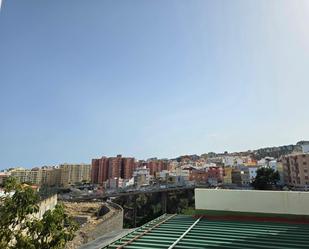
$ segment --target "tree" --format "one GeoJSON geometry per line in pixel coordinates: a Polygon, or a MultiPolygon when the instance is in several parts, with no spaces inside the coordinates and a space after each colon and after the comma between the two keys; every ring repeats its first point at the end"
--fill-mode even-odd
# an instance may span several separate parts
{"type": "Polygon", "coordinates": [[[274,185],[275,187],[276,183],[280,180],[280,177],[278,171],[275,171],[271,168],[266,167],[262,167],[257,170],[257,174],[256,177],[252,183],[252,185],[255,189],[264,190],[271,189],[274,185]]]}
{"type": "Polygon", "coordinates": [[[14,178],[9,178],[6,182],[4,189],[5,195],[1,197],[0,202],[0,248],[15,249],[43,249],[47,248],[52,249],[64,249],[66,242],[72,240],[77,229],[77,224],[73,222],[72,218],[65,214],[64,209],[62,205],[57,205],[53,210],[49,210],[44,213],[43,218],[39,219],[35,216],[39,211],[39,194],[28,185],[17,184],[14,178]]]}

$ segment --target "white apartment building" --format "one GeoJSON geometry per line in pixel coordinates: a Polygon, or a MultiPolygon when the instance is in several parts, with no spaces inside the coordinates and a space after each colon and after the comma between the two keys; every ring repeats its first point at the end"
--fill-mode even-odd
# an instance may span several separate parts
{"type": "Polygon", "coordinates": [[[257,167],[251,166],[247,166],[249,173],[249,179],[251,183],[256,177],[257,173],[257,171],[258,167],[256,166],[257,167]]]}
{"type": "Polygon", "coordinates": [[[145,185],[149,185],[150,183],[150,172],[148,168],[145,167],[147,166],[143,166],[143,167],[136,168],[133,172],[134,184],[138,187],[144,186],[145,185]]]}

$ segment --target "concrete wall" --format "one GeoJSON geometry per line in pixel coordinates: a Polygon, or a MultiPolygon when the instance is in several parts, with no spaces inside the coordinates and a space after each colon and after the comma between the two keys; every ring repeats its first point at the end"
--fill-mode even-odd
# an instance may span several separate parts
{"type": "Polygon", "coordinates": [[[123,229],[123,209],[118,205],[114,203],[108,203],[108,205],[114,209],[114,212],[110,212],[103,216],[100,223],[96,225],[95,230],[94,228],[91,232],[90,230],[86,235],[88,242],[97,238],[109,232],[123,229]]]}
{"type": "Polygon", "coordinates": [[[39,219],[43,218],[44,213],[48,210],[50,210],[54,209],[57,204],[57,194],[55,194],[43,200],[39,203],[39,212],[34,216],[39,219]]]}
{"type": "Polygon", "coordinates": [[[305,215],[309,215],[309,192],[274,191],[241,190],[205,189],[195,189],[195,205],[196,209],[207,210],[232,211],[264,213],[285,214],[305,215]]]}
{"type": "Polygon", "coordinates": [[[85,222],[76,233],[76,235],[74,239],[66,244],[65,249],[74,249],[79,248],[83,245],[88,243],[110,232],[114,231],[118,231],[123,229],[123,211],[122,207],[114,203],[109,202],[104,204],[110,211],[101,217],[96,220],[91,219],[86,224],[85,222]]]}

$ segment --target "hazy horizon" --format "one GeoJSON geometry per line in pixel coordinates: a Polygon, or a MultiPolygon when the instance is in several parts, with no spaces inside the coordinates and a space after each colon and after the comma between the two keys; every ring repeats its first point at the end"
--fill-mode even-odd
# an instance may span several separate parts
{"type": "Polygon", "coordinates": [[[299,141],[308,139],[309,115],[308,109],[309,77],[309,2],[304,0],[212,1],[159,0],[155,1],[132,0],[128,1],[94,1],[71,0],[65,1],[3,0],[0,15],[0,169],[17,166],[30,167],[63,163],[89,163],[91,158],[121,154],[139,159],[145,159],[153,157],[170,158],[186,154],[200,154],[211,151],[220,152],[246,151],[266,147],[294,144],[299,141]]]}

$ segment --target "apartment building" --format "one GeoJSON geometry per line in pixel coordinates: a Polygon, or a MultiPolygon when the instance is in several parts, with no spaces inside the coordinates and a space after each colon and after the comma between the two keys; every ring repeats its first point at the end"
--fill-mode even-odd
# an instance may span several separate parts
{"type": "Polygon", "coordinates": [[[150,181],[150,173],[149,169],[145,166],[137,168],[136,168],[133,173],[134,181],[134,185],[138,187],[145,186],[145,185],[149,185],[150,181]]]}
{"type": "Polygon", "coordinates": [[[124,158],[122,159],[121,172],[121,178],[125,179],[129,179],[133,177],[133,171],[134,171],[136,167],[135,160],[134,158],[124,158]]]}
{"type": "Polygon", "coordinates": [[[309,186],[309,153],[301,153],[297,154],[291,154],[283,157],[281,160],[283,167],[283,172],[285,183],[291,186],[298,187],[305,187],[309,186]]]}
{"type": "Polygon", "coordinates": [[[103,157],[99,159],[92,159],[91,171],[90,176],[91,174],[91,182],[97,184],[103,185],[104,183],[110,179],[116,179],[114,178],[121,179],[119,178],[125,179],[129,179],[133,177],[133,171],[135,170],[137,163],[135,162],[135,158],[131,157],[123,157],[120,155],[115,156],[117,157],[103,157]]]}
{"type": "Polygon", "coordinates": [[[168,163],[166,161],[162,160],[149,160],[148,162],[147,160],[146,166],[150,171],[150,175],[155,176],[156,172],[159,172],[163,170],[167,170],[168,166],[168,163]]]}
{"type": "Polygon", "coordinates": [[[232,167],[224,167],[223,172],[224,176],[223,174],[223,183],[226,184],[232,184],[232,167]]]}
{"type": "Polygon", "coordinates": [[[91,182],[95,184],[98,184],[99,182],[99,167],[100,159],[92,159],[91,166],[91,182]]]}
{"type": "Polygon", "coordinates": [[[253,166],[249,165],[251,166],[247,166],[249,174],[249,179],[251,184],[253,181],[254,181],[257,175],[258,166],[253,166]]]}
{"type": "Polygon", "coordinates": [[[21,183],[26,182],[32,182],[32,180],[30,176],[30,170],[28,169],[23,168],[19,167],[17,168],[11,169],[10,172],[11,176],[15,178],[17,181],[17,182],[21,183]]]}
{"type": "Polygon", "coordinates": [[[24,183],[24,182],[28,182],[37,185],[45,185],[52,186],[56,184],[56,182],[59,182],[59,175],[57,180],[56,177],[55,173],[53,172],[54,168],[52,167],[46,167],[41,168],[26,169],[22,168],[15,168],[10,170],[10,175],[15,178],[16,178],[17,182],[24,183]]]}
{"type": "Polygon", "coordinates": [[[241,167],[233,168],[232,173],[232,183],[237,185],[238,186],[249,186],[250,184],[250,180],[249,169],[247,167],[243,166],[241,167]]]}
{"type": "Polygon", "coordinates": [[[91,182],[93,183],[102,185],[103,183],[109,179],[109,158],[105,157],[103,157],[99,159],[92,159],[91,172],[91,182]]]}
{"type": "Polygon", "coordinates": [[[117,157],[110,157],[108,161],[108,178],[120,178],[121,172],[122,159],[121,155],[117,155],[117,157]]]}
{"type": "Polygon", "coordinates": [[[86,181],[89,182],[90,180],[90,171],[91,165],[83,164],[63,164],[56,167],[44,166],[40,168],[37,167],[32,169],[17,168],[11,169],[9,173],[12,177],[16,178],[19,183],[28,182],[36,185],[57,186],[67,186],[74,183],[86,181]]]}
{"type": "Polygon", "coordinates": [[[42,177],[41,181],[41,185],[52,186],[59,186],[61,182],[61,172],[60,168],[56,167],[51,167],[45,166],[40,169],[41,173],[41,177],[42,177]]]}
{"type": "Polygon", "coordinates": [[[195,181],[193,182],[204,184],[208,182],[208,173],[204,170],[192,170],[190,173],[189,180],[191,181],[195,181]]]}
{"type": "Polygon", "coordinates": [[[29,182],[30,182],[36,185],[41,185],[42,179],[42,170],[40,168],[36,167],[36,168],[31,169],[28,174],[29,174],[29,182]]]}
{"type": "Polygon", "coordinates": [[[208,181],[211,183],[217,183],[222,182],[224,171],[222,167],[215,167],[211,166],[213,167],[207,167],[206,170],[208,174],[208,181]]]}
{"type": "Polygon", "coordinates": [[[89,182],[90,180],[91,165],[89,164],[62,164],[59,166],[61,175],[60,180],[60,184],[63,186],[67,186],[73,184],[84,182],[89,182]]]}
{"type": "Polygon", "coordinates": [[[175,173],[175,175],[180,176],[184,179],[185,183],[186,182],[190,180],[190,175],[192,168],[188,167],[185,167],[184,166],[176,168],[175,173]]]}

